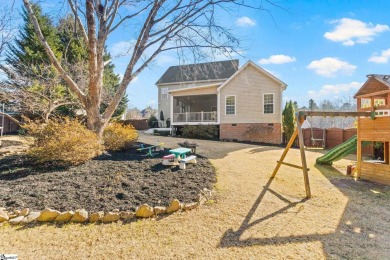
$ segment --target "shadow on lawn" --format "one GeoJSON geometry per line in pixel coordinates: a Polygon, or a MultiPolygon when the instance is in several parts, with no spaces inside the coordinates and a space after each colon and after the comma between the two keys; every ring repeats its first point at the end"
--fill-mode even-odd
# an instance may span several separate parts
{"type": "Polygon", "coordinates": [[[264,152],[273,151],[277,150],[280,151],[280,147],[278,146],[259,146],[261,147],[251,149],[249,152],[251,154],[260,153],[264,152]]]}
{"type": "Polygon", "coordinates": [[[336,187],[349,199],[335,232],[328,234],[312,234],[293,236],[279,236],[260,238],[255,238],[241,239],[241,237],[246,230],[254,227],[264,221],[272,218],[299,204],[307,201],[307,199],[303,199],[297,202],[292,202],[270,188],[273,178],[269,180],[241,224],[237,231],[230,229],[225,232],[220,241],[219,247],[241,247],[290,244],[293,243],[302,243],[314,241],[320,241],[327,256],[333,258],[343,258],[384,259],[390,255],[390,240],[388,236],[390,233],[390,212],[388,209],[388,204],[390,197],[390,187],[365,181],[356,181],[352,178],[341,176],[343,174],[331,166],[318,166],[314,166],[336,187]],[[268,191],[288,205],[268,215],[256,220],[252,220],[254,213],[260,205],[264,197],[268,191]]]}
{"type": "MultiPolygon", "coordinates": [[[[264,221],[284,212],[290,208],[294,207],[298,204],[303,203],[308,199],[305,198],[300,201],[296,202],[292,202],[270,188],[271,183],[275,179],[270,178],[248,213],[240,226],[236,232],[230,229],[225,232],[222,238],[220,243],[220,247],[244,247],[256,245],[278,244],[281,243],[290,243],[292,238],[275,237],[271,238],[260,238],[240,239],[243,233],[248,229],[264,221]],[[251,220],[258,207],[259,207],[263,199],[267,192],[270,192],[281,200],[287,203],[288,205],[278,210],[259,219],[255,220],[250,223],[251,220]]],[[[295,240],[299,241],[299,236],[295,240]]],[[[305,235],[305,240],[307,239],[305,235]]]]}

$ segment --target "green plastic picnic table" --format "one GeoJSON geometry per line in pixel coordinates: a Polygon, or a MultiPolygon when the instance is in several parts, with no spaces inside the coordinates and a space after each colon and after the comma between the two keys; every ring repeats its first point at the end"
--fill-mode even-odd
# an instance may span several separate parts
{"type": "Polygon", "coordinates": [[[175,159],[184,158],[186,157],[186,153],[192,152],[191,151],[191,149],[187,148],[180,147],[182,148],[178,148],[170,150],[169,151],[169,152],[175,155],[175,159]]]}

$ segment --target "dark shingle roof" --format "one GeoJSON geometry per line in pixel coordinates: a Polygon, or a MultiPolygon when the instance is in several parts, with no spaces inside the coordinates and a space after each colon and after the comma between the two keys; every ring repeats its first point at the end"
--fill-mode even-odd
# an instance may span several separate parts
{"type": "Polygon", "coordinates": [[[227,61],[223,61],[204,63],[186,65],[176,66],[172,66],[168,68],[168,69],[156,83],[157,84],[169,83],[180,82],[186,82],[207,80],[224,79],[230,78],[238,69],[239,61],[237,60],[229,60],[227,61]]]}

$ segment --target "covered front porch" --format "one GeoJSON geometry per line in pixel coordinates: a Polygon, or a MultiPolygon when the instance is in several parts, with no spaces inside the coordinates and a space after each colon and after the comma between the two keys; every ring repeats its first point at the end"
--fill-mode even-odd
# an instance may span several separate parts
{"type": "Polygon", "coordinates": [[[172,125],[193,124],[217,124],[218,120],[218,109],[217,94],[207,94],[205,95],[174,96],[172,98],[172,125]]]}

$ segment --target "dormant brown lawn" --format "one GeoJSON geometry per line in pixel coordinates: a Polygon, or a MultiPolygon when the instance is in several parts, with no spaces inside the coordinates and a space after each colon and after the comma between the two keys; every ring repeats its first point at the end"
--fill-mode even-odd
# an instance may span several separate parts
{"type": "MultiPolygon", "coordinates": [[[[314,167],[315,158],[321,153],[307,152],[311,186],[313,197],[304,201],[305,194],[301,170],[282,167],[274,180],[268,179],[283,150],[279,148],[258,146],[229,153],[225,158],[210,160],[217,169],[218,179],[216,186],[217,199],[198,209],[188,212],[182,212],[157,220],[153,219],[134,222],[129,224],[79,225],[71,224],[60,227],[53,225],[40,225],[32,227],[0,227],[0,253],[18,254],[19,259],[165,259],[171,258],[206,259],[303,259],[348,258],[384,259],[390,255],[390,187],[355,180],[341,174],[349,160],[342,160],[335,167],[319,168],[314,167]]],[[[294,149],[289,154],[287,162],[295,163],[299,162],[299,151],[294,149]]]]}

